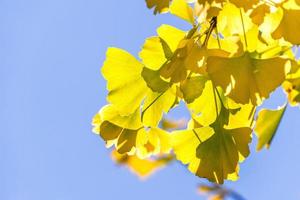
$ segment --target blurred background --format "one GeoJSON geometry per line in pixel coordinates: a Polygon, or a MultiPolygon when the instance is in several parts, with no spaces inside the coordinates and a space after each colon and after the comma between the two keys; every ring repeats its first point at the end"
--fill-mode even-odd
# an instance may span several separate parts
{"type": "MultiPolygon", "coordinates": [[[[155,174],[146,181],[141,181],[125,168],[116,166],[110,157],[110,151],[105,148],[104,143],[99,137],[91,132],[91,119],[101,106],[106,105],[106,95],[105,82],[100,74],[100,68],[104,60],[107,47],[112,46],[123,48],[137,56],[145,38],[154,35],[157,27],[164,22],[188,30],[188,24],[169,15],[154,16],[152,11],[147,9],[143,0],[0,0],[0,123],[1,127],[0,138],[0,200],[98,200],[137,199],[150,200],[157,199],[190,200],[205,199],[196,193],[196,186],[207,181],[196,177],[178,162],[174,162],[168,167],[155,174]]],[[[300,199],[299,181],[300,161],[299,151],[300,143],[300,109],[289,107],[270,149],[255,153],[256,138],[251,145],[252,155],[241,165],[240,178],[237,182],[226,182],[226,186],[238,192],[247,199],[263,200],[300,199]]],[[[265,105],[271,109],[285,103],[285,96],[280,88],[265,105]]],[[[188,115],[183,108],[173,113],[174,118],[180,119],[188,115]]]]}

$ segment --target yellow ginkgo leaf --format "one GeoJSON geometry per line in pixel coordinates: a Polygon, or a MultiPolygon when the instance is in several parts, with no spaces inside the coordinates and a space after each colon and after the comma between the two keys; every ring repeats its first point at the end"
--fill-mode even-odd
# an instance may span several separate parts
{"type": "MultiPolygon", "coordinates": [[[[197,28],[192,28],[187,34],[180,30],[168,25],[163,25],[157,29],[158,37],[154,37],[147,39],[139,55],[146,67],[147,68],[154,71],[158,71],[159,69],[160,76],[172,83],[176,83],[181,81],[185,79],[187,75],[187,70],[198,70],[197,62],[203,58],[198,56],[197,51],[192,49],[197,49],[197,40],[191,37],[197,33],[197,28]]],[[[152,87],[151,89],[154,91],[160,91],[159,89],[155,89],[152,87]]],[[[148,85],[153,85],[148,82],[147,80],[148,85]]],[[[205,51],[203,56],[207,54],[205,51]]]]}
{"type": "Polygon", "coordinates": [[[276,133],[281,121],[287,107],[286,105],[276,110],[268,110],[264,109],[259,112],[258,117],[255,128],[255,132],[258,138],[258,143],[256,149],[261,150],[265,145],[268,149],[276,133]]]}
{"type": "Polygon", "coordinates": [[[136,156],[130,156],[126,154],[121,154],[114,150],[111,155],[112,158],[117,164],[127,166],[130,170],[130,171],[137,175],[137,176],[143,180],[144,180],[154,173],[158,170],[169,164],[169,163],[173,161],[174,157],[170,155],[168,156],[160,156],[154,159],[141,159],[136,156]]]}
{"type": "Polygon", "coordinates": [[[194,45],[197,45],[193,39],[185,39],[180,42],[179,46],[175,52],[174,53],[172,57],[168,62],[164,64],[160,70],[160,75],[166,79],[170,79],[170,82],[175,83],[177,83],[186,79],[187,75],[188,66],[186,65],[186,61],[188,58],[188,52],[192,49],[194,45]]]}
{"type": "Polygon", "coordinates": [[[241,127],[252,127],[254,123],[254,117],[256,109],[256,106],[254,106],[251,104],[247,104],[245,105],[241,105],[241,106],[237,111],[237,112],[229,116],[229,120],[228,125],[225,126],[226,129],[233,129],[241,127]]]}
{"type": "Polygon", "coordinates": [[[141,75],[143,69],[143,65],[131,55],[127,52],[123,50],[116,48],[108,48],[106,55],[106,59],[102,68],[102,73],[104,77],[107,81],[107,88],[109,93],[107,98],[109,102],[113,104],[117,107],[118,111],[121,115],[128,115],[134,112],[138,108],[145,96],[148,90],[148,88],[144,80],[141,75]]]}
{"type": "MultiPolygon", "coordinates": [[[[196,175],[217,183],[222,183],[226,180],[238,180],[239,163],[243,162],[250,153],[249,146],[254,128],[258,138],[257,150],[270,145],[285,110],[286,106],[277,110],[262,110],[258,115],[258,119],[254,118],[257,108],[281,85],[286,92],[289,103],[293,106],[300,106],[300,74],[298,58],[300,41],[300,30],[300,0],[268,0],[264,1],[254,0],[145,0],[149,9],[153,9],[155,14],[168,12],[190,23],[190,31],[183,31],[172,26],[163,24],[157,30],[157,35],[147,38],[139,53],[140,61],[125,51],[117,48],[109,48],[101,71],[107,83],[107,104],[93,118],[93,131],[105,141],[107,148],[115,146],[114,157],[118,163],[126,165],[140,176],[146,176],[162,164],[159,160],[161,156],[174,155],[196,175]],[[164,117],[169,115],[178,104],[187,106],[189,119],[180,123],[167,121],[164,117]]],[[[214,199],[226,198],[225,192],[215,194],[214,199]]]]}
{"type": "Polygon", "coordinates": [[[248,10],[252,8],[258,3],[259,3],[259,0],[242,0],[244,1],[238,0],[228,0],[236,6],[240,8],[245,8],[243,9],[248,10]]]}
{"type": "Polygon", "coordinates": [[[221,110],[222,103],[220,99],[220,98],[222,99],[223,103],[228,109],[232,110],[236,110],[240,108],[240,105],[237,104],[227,97],[225,97],[223,92],[221,88],[217,88],[219,96],[221,97],[219,98],[211,80],[207,80],[205,84],[204,90],[199,98],[195,99],[195,101],[187,105],[189,110],[190,110],[192,116],[195,121],[203,126],[207,126],[211,125],[215,121],[221,110]],[[217,106],[218,110],[215,110],[217,106]]]}
{"type": "Polygon", "coordinates": [[[108,121],[114,124],[123,128],[134,129],[138,129],[144,125],[141,123],[140,114],[140,110],[138,109],[135,110],[132,114],[125,116],[120,115],[119,111],[115,105],[109,104],[110,105],[103,106],[99,112],[100,119],[102,119],[98,121],[101,122],[108,121]]]}
{"type": "Polygon", "coordinates": [[[277,57],[268,59],[258,59],[252,58],[250,54],[246,52],[245,54],[239,57],[228,58],[216,57],[209,57],[207,61],[208,72],[214,84],[221,87],[228,95],[231,98],[237,103],[246,104],[250,102],[254,105],[259,105],[262,101],[264,99],[268,98],[271,92],[275,90],[279,86],[280,86],[285,79],[286,74],[288,70],[288,63],[286,59],[281,58],[277,57]]]}
{"type": "Polygon", "coordinates": [[[168,11],[169,9],[169,5],[171,0],[146,0],[147,6],[150,9],[154,8],[154,14],[160,13],[164,13],[168,11]]]}
{"type": "Polygon", "coordinates": [[[179,44],[181,40],[183,40],[186,35],[186,32],[179,29],[175,27],[169,25],[163,24],[157,29],[157,33],[160,38],[167,43],[167,44],[170,48],[173,53],[176,49],[177,49],[179,44]]]}
{"type": "Polygon", "coordinates": [[[226,3],[223,7],[218,16],[217,22],[218,31],[222,33],[225,37],[230,36],[237,34],[243,37],[244,36],[244,32],[247,32],[252,28],[253,24],[249,16],[241,9],[240,9],[235,5],[231,3],[226,3]]]}
{"type": "Polygon", "coordinates": [[[162,39],[158,37],[151,37],[147,39],[146,40],[141,51],[139,54],[139,56],[142,60],[143,64],[148,68],[152,70],[157,70],[161,68],[163,64],[167,61],[167,57],[164,50],[163,44],[164,44],[162,39]]]}
{"type": "Polygon", "coordinates": [[[186,34],[185,32],[172,26],[163,24],[157,30],[158,36],[156,37],[151,37],[147,39],[146,40],[139,55],[144,65],[148,68],[155,71],[161,68],[166,62],[166,61],[170,59],[177,48],[181,40],[183,40],[186,34]]]}
{"type": "Polygon", "coordinates": [[[299,45],[300,43],[300,36],[299,38],[300,33],[300,29],[294,27],[300,27],[300,10],[284,9],[283,7],[283,16],[281,21],[279,25],[276,30],[272,33],[272,37],[275,39],[278,39],[282,37],[287,41],[290,42],[295,45],[299,45]]]}
{"type": "Polygon", "coordinates": [[[216,105],[219,107],[221,106],[221,102],[217,98],[215,103],[214,87],[211,81],[206,81],[204,89],[200,97],[196,99],[191,103],[187,105],[194,119],[199,123],[204,126],[208,126],[213,123],[216,119],[219,113],[217,113],[214,105],[216,105]]]}
{"type": "Polygon", "coordinates": [[[119,153],[126,153],[130,155],[135,154],[142,158],[143,158],[162,153],[167,153],[170,151],[171,147],[169,135],[168,133],[158,128],[152,127],[148,128],[144,127],[141,121],[141,117],[139,109],[131,115],[125,116],[121,116],[117,111],[114,105],[107,105],[101,109],[99,113],[95,116],[93,121],[94,131],[101,136],[104,141],[111,144],[115,145],[116,149],[119,153]]]}
{"type": "Polygon", "coordinates": [[[169,153],[171,149],[171,139],[169,133],[159,128],[151,127],[153,128],[146,128],[142,130],[144,131],[137,135],[136,142],[136,155],[140,158],[147,158],[153,155],[155,155],[169,153]]]}
{"type": "Polygon", "coordinates": [[[170,88],[162,93],[155,93],[151,91],[147,94],[143,107],[142,116],[142,118],[144,125],[149,126],[155,127],[158,126],[160,120],[162,119],[163,113],[167,113],[171,108],[174,104],[176,99],[176,95],[174,89],[170,88]]]}
{"type": "Polygon", "coordinates": [[[187,21],[192,24],[194,23],[194,16],[192,7],[190,7],[188,3],[184,0],[173,0],[170,7],[170,13],[183,19],[187,21]]]}
{"type": "Polygon", "coordinates": [[[189,130],[184,130],[176,131],[172,132],[171,136],[172,140],[172,144],[176,158],[182,162],[183,164],[187,164],[195,162],[197,162],[196,154],[196,150],[200,143],[200,141],[204,141],[211,137],[214,133],[214,130],[210,127],[199,127],[201,128],[196,128],[189,130]]]}

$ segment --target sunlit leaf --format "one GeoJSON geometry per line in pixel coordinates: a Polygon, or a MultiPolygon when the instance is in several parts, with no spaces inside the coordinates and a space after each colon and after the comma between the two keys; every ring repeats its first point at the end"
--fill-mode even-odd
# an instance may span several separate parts
{"type": "Polygon", "coordinates": [[[258,115],[258,118],[256,123],[255,132],[258,138],[258,143],[256,149],[261,150],[265,145],[268,149],[275,135],[280,124],[282,118],[285,112],[287,106],[286,105],[276,110],[267,110],[265,109],[260,111],[258,115]]]}
{"type": "Polygon", "coordinates": [[[244,160],[250,153],[248,145],[251,140],[251,129],[247,127],[243,127],[235,129],[225,129],[224,125],[228,123],[230,112],[223,106],[220,114],[215,122],[209,127],[204,127],[196,128],[191,130],[174,132],[172,135],[173,146],[176,157],[184,164],[189,164],[189,170],[200,177],[204,177],[211,181],[219,183],[223,183],[224,179],[237,180],[238,163],[244,160]]]}
{"type": "Polygon", "coordinates": [[[127,115],[132,113],[138,108],[146,94],[148,90],[148,88],[144,80],[141,75],[143,69],[143,65],[131,55],[127,52],[123,50],[116,48],[108,48],[106,55],[106,59],[102,68],[102,73],[104,77],[107,81],[107,88],[109,93],[107,98],[109,102],[113,104],[117,107],[118,111],[121,115],[127,115]]]}
{"type": "Polygon", "coordinates": [[[207,62],[208,68],[208,72],[211,78],[215,85],[220,86],[228,93],[228,96],[238,103],[244,104],[248,104],[250,102],[254,105],[259,105],[262,101],[264,99],[268,98],[271,92],[281,85],[285,78],[287,71],[287,60],[278,57],[267,59],[258,59],[252,58],[249,53],[245,53],[245,54],[239,57],[230,58],[214,57],[209,57],[207,62]]]}
{"type": "Polygon", "coordinates": [[[201,95],[203,91],[205,86],[205,82],[207,81],[207,78],[203,76],[194,76],[187,79],[181,83],[180,88],[183,94],[183,96],[186,102],[189,103],[193,102],[193,101],[201,95]]]}
{"type": "Polygon", "coordinates": [[[171,5],[170,8],[170,13],[179,17],[187,21],[192,24],[194,23],[193,9],[191,8],[185,0],[173,0],[171,5]]]}

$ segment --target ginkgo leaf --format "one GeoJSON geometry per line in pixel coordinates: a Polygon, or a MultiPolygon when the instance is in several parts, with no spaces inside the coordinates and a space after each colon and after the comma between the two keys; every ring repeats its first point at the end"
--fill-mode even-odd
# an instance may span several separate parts
{"type": "Polygon", "coordinates": [[[175,91],[172,88],[162,93],[156,93],[150,92],[148,93],[145,101],[143,107],[143,111],[142,116],[144,125],[148,126],[152,126],[154,127],[158,126],[160,120],[162,119],[163,113],[167,113],[171,108],[173,106],[176,99],[175,91]]]}
{"type": "Polygon", "coordinates": [[[254,123],[254,119],[256,108],[256,106],[254,106],[251,104],[245,104],[247,105],[242,105],[237,111],[237,112],[229,116],[228,126],[227,124],[225,127],[227,129],[233,129],[241,127],[252,127],[254,123]]]}
{"type": "Polygon", "coordinates": [[[200,97],[196,99],[191,103],[187,105],[194,119],[199,123],[204,126],[208,126],[213,123],[216,119],[218,114],[220,114],[216,112],[215,105],[220,108],[221,104],[222,103],[218,100],[220,99],[215,98],[214,89],[213,85],[211,81],[206,81],[204,89],[200,97]]]}
{"type": "Polygon", "coordinates": [[[187,21],[192,24],[194,23],[193,9],[191,8],[185,0],[173,0],[170,7],[170,13],[179,17],[187,21]]]}
{"type": "Polygon", "coordinates": [[[173,139],[174,145],[174,151],[177,158],[179,160],[186,164],[190,163],[189,170],[198,176],[207,178],[211,181],[219,183],[223,183],[224,179],[229,179],[230,174],[236,174],[237,167],[239,160],[239,154],[242,154],[243,157],[247,157],[249,153],[248,144],[250,141],[250,137],[251,129],[246,128],[242,128],[230,130],[218,130],[215,132],[211,127],[204,127],[194,131],[199,135],[196,137],[194,132],[189,130],[184,132],[173,133],[176,139],[173,139]]]}
{"type": "Polygon", "coordinates": [[[143,64],[148,68],[155,71],[159,69],[172,57],[173,53],[177,48],[181,40],[184,39],[186,33],[185,32],[174,27],[169,25],[162,25],[157,29],[158,37],[151,37],[147,39],[146,40],[139,55],[139,56],[142,60],[143,64]]]}
{"type": "Polygon", "coordinates": [[[202,128],[197,128],[190,130],[184,130],[176,131],[172,132],[171,136],[172,138],[172,145],[177,159],[179,160],[184,164],[188,164],[192,162],[197,160],[196,155],[196,150],[200,143],[200,141],[204,141],[211,137],[214,133],[214,130],[210,127],[200,127],[202,128]]]}
{"type": "Polygon", "coordinates": [[[256,149],[261,150],[265,145],[268,149],[276,133],[281,121],[287,107],[286,105],[276,110],[268,110],[264,109],[259,112],[258,117],[255,128],[255,132],[258,138],[258,143],[256,149]]]}
{"type": "MultiPolygon", "coordinates": [[[[193,54],[188,54],[190,51],[193,52],[193,48],[197,48],[197,42],[191,38],[197,32],[196,28],[191,29],[187,34],[180,30],[168,25],[163,25],[157,29],[159,37],[154,37],[147,39],[139,55],[146,67],[154,71],[159,71],[160,75],[165,79],[170,81],[172,83],[176,83],[181,81],[186,78],[188,69],[193,69],[197,70],[195,66],[197,62],[197,60],[194,61],[190,55],[194,58],[193,54]]],[[[159,91],[154,89],[153,91],[159,91]]]]}
{"type": "Polygon", "coordinates": [[[164,41],[166,42],[166,43],[170,48],[173,53],[176,49],[177,49],[179,44],[181,40],[183,40],[186,35],[186,32],[179,29],[175,27],[169,25],[163,24],[157,29],[157,33],[160,38],[164,41]]]}
{"type": "Polygon", "coordinates": [[[224,179],[229,179],[230,175],[235,175],[234,179],[238,178],[237,177],[237,168],[239,160],[239,156],[241,153],[243,157],[247,157],[249,155],[248,144],[251,140],[250,137],[251,129],[247,128],[241,128],[237,129],[229,130],[224,130],[218,135],[216,134],[209,139],[198,146],[197,151],[197,158],[200,158],[198,166],[191,166],[189,170],[193,171],[197,176],[204,177],[211,181],[221,184],[224,182],[224,179]]]}
{"type": "Polygon", "coordinates": [[[286,74],[288,70],[287,60],[282,58],[277,57],[273,58],[265,59],[258,59],[252,58],[250,54],[246,52],[245,54],[239,57],[228,58],[216,57],[209,57],[207,61],[208,71],[211,78],[215,85],[220,86],[225,91],[236,103],[247,104],[250,100],[253,105],[259,105],[262,101],[264,99],[268,98],[271,92],[275,90],[279,86],[280,86],[285,79],[286,74]]]}
{"type": "Polygon", "coordinates": [[[130,155],[135,154],[141,158],[143,158],[162,153],[168,153],[171,149],[171,145],[170,138],[168,133],[158,128],[154,127],[148,128],[144,127],[141,122],[141,118],[140,111],[138,110],[132,114],[127,116],[121,116],[117,111],[115,105],[108,105],[103,107],[95,117],[93,121],[94,129],[101,136],[103,140],[112,144],[115,145],[116,149],[119,153],[126,153],[130,155]]]}
{"type": "Polygon", "coordinates": [[[166,44],[165,44],[161,38],[157,37],[151,37],[147,39],[146,40],[142,48],[142,50],[139,54],[139,55],[146,67],[152,70],[158,70],[167,60],[168,59],[165,53],[164,49],[163,44],[168,45],[166,44]]]}
{"type": "Polygon", "coordinates": [[[217,25],[218,31],[222,32],[224,36],[228,36],[236,34],[239,35],[243,36],[245,31],[246,32],[247,32],[252,28],[253,24],[250,18],[244,11],[240,9],[234,4],[230,3],[226,3],[223,7],[218,16],[217,23],[218,21],[217,25]]]}
{"type": "Polygon", "coordinates": [[[157,158],[153,159],[141,159],[136,156],[130,156],[126,154],[121,154],[114,150],[111,154],[112,159],[119,165],[123,165],[129,168],[131,172],[132,172],[137,175],[137,176],[143,180],[147,179],[150,176],[157,171],[169,164],[174,159],[172,155],[166,156],[161,156],[157,158]]]}
{"type": "Polygon", "coordinates": [[[157,150],[156,152],[152,152],[155,154],[170,153],[172,145],[171,142],[170,134],[164,130],[163,130],[159,128],[151,128],[148,133],[149,133],[149,140],[157,150]]]}
{"type": "Polygon", "coordinates": [[[220,122],[217,122],[211,126],[215,129],[215,133],[212,137],[205,141],[200,144],[197,148],[196,152],[196,156],[199,160],[198,166],[194,165],[190,166],[190,170],[200,177],[204,177],[211,181],[223,184],[224,179],[228,179],[237,178],[237,174],[238,162],[244,160],[250,153],[248,145],[251,140],[251,129],[246,127],[239,128],[235,129],[225,129],[220,126],[220,122]]]}
{"type": "Polygon", "coordinates": [[[207,126],[211,125],[215,121],[221,110],[222,103],[220,99],[221,97],[222,100],[224,105],[230,110],[235,110],[240,108],[240,105],[237,104],[227,97],[224,96],[224,92],[219,88],[215,89],[213,85],[212,81],[208,80],[205,84],[204,90],[199,98],[195,99],[195,101],[187,105],[189,110],[190,110],[193,119],[203,126],[207,126]],[[220,98],[217,95],[216,89],[218,91],[219,96],[220,94],[220,98]],[[217,110],[215,109],[218,108],[217,110]]]}
{"type": "Polygon", "coordinates": [[[167,12],[169,8],[169,5],[171,0],[146,0],[147,6],[149,9],[154,8],[154,14],[167,12]]]}
{"type": "Polygon", "coordinates": [[[104,77],[107,81],[107,88],[109,93],[107,98],[109,102],[113,104],[117,107],[118,111],[121,115],[128,115],[134,112],[138,108],[145,96],[148,90],[148,88],[144,80],[141,75],[143,69],[143,65],[131,55],[127,52],[123,50],[116,48],[108,48],[106,55],[106,59],[102,68],[102,73],[104,77]]]}
{"type": "Polygon", "coordinates": [[[245,8],[243,9],[248,10],[252,8],[253,8],[253,6],[257,4],[258,2],[259,4],[259,0],[242,0],[244,1],[238,0],[228,0],[236,6],[240,8],[245,8]]]}
{"type": "MultiPolygon", "coordinates": [[[[191,172],[212,182],[222,183],[226,180],[238,180],[239,164],[250,154],[249,145],[254,127],[258,138],[258,149],[270,144],[278,127],[286,106],[275,111],[269,110],[260,111],[256,122],[255,115],[257,107],[281,85],[285,91],[289,102],[292,106],[300,106],[300,73],[297,55],[300,31],[296,28],[300,26],[300,0],[277,0],[271,1],[243,0],[146,0],[148,8],[154,9],[154,14],[168,12],[190,23],[190,31],[184,31],[172,26],[163,24],[157,30],[157,36],[147,38],[139,53],[140,61],[125,51],[117,48],[108,48],[107,56],[102,69],[102,73],[107,82],[108,95],[107,100],[109,105],[104,106],[93,118],[93,131],[105,141],[107,148],[114,146],[119,155],[119,160],[143,177],[159,166],[155,161],[163,155],[173,155],[172,148],[178,160],[187,165],[191,172]],[[166,121],[164,116],[168,116],[178,104],[188,107],[190,121],[179,124],[166,121]],[[142,159],[146,159],[145,164],[142,159]]],[[[215,198],[222,198],[226,196],[217,194],[215,198]]]]}
{"type": "Polygon", "coordinates": [[[276,30],[272,33],[272,37],[275,39],[278,39],[282,37],[287,41],[290,42],[295,45],[299,45],[300,43],[300,36],[299,38],[300,33],[300,29],[294,28],[296,27],[300,27],[300,10],[284,9],[283,7],[283,16],[281,21],[279,25],[276,30]]]}
{"type": "Polygon", "coordinates": [[[231,111],[222,106],[221,105],[221,110],[215,122],[211,126],[205,127],[195,128],[191,130],[173,132],[172,137],[174,151],[177,158],[179,160],[185,164],[189,164],[189,170],[200,177],[204,177],[213,182],[223,183],[224,179],[237,180],[238,163],[243,161],[250,153],[248,145],[251,141],[251,128],[247,127],[242,127],[234,129],[228,129],[224,128],[224,125],[228,125],[231,111]]]}
{"type": "Polygon", "coordinates": [[[99,122],[109,121],[110,122],[124,128],[133,129],[138,129],[143,126],[140,119],[140,111],[141,110],[137,109],[131,114],[126,116],[122,116],[119,111],[117,107],[111,104],[108,105],[104,106],[103,106],[99,112],[100,119],[99,122]]]}
{"type": "Polygon", "coordinates": [[[185,102],[190,103],[192,102],[201,95],[203,91],[205,86],[205,82],[207,81],[207,77],[203,76],[194,76],[188,78],[180,84],[180,88],[183,94],[183,95],[185,102]]]}
{"type": "Polygon", "coordinates": [[[145,67],[144,67],[142,72],[142,76],[147,84],[148,87],[154,92],[160,93],[164,92],[169,88],[171,84],[163,80],[160,76],[160,72],[149,69],[145,67]]]}

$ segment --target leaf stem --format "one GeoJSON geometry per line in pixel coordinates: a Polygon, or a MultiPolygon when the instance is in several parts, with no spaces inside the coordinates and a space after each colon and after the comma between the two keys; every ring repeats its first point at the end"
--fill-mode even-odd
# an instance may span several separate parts
{"type": "Polygon", "coordinates": [[[217,102],[216,94],[215,90],[216,90],[215,86],[213,84],[213,90],[214,100],[216,112],[217,118],[219,118],[219,114],[217,102]]]}
{"type": "Polygon", "coordinates": [[[207,45],[212,32],[216,27],[217,23],[217,17],[213,17],[210,22],[210,26],[207,31],[206,34],[205,41],[204,39],[203,46],[205,46],[206,48],[207,45]]]}
{"type": "Polygon", "coordinates": [[[192,130],[195,135],[201,144],[202,142],[202,141],[195,130],[194,129],[192,130]]]}
{"type": "Polygon", "coordinates": [[[240,9],[240,13],[242,24],[244,37],[246,49],[248,48],[247,38],[246,37],[246,33],[245,29],[243,16],[242,13],[242,9],[240,9]]]}
{"type": "Polygon", "coordinates": [[[143,118],[146,111],[160,98],[166,91],[165,91],[161,93],[146,107],[142,112],[141,115],[141,120],[143,123],[143,118]]]}

